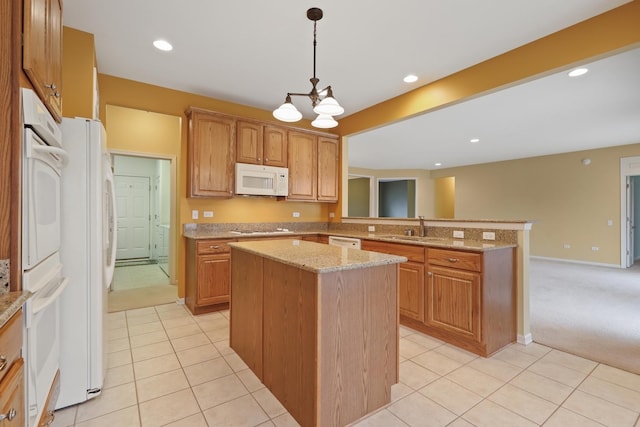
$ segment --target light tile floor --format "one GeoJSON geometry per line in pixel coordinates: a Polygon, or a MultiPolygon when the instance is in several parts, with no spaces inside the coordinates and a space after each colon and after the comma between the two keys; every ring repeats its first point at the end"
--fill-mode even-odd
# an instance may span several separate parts
{"type": "MultiPolygon", "coordinates": [[[[514,343],[489,359],[479,357],[402,326],[400,345],[400,383],[392,387],[392,403],[354,425],[361,427],[426,426],[479,427],[512,426],[587,427],[591,426],[640,427],[640,376],[536,344],[525,346],[514,343]]],[[[117,426],[122,427],[170,426],[174,427],[297,426],[296,422],[229,347],[228,311],[192,316],[183,305],[169,304],[108,314],[109,344],[108,370],[102,394],[89,402],[57,411],[53,427],[117,426]]]]}

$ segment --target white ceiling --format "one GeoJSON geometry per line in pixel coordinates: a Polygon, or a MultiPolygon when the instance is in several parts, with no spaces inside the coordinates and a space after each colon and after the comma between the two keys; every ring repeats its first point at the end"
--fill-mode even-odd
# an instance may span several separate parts
{"type": "MultiPolygon", "coordinates": [[[[404,0],[400,2],[373,2],[365,0],[281,0],[269,2],[262,0],[228,1],[190,0],[183,2],[164,0],[64,0],[64,25],[94,34],[99,72],[273,111],[283,101],[287,92],[308,92],[311,88],[313,23],[305,17],[308,7],[322,7],[325,17],[318,22],[317,71],[320,88],[330,84],[346,116],[621,5],[629,0],[540,0],[532,1],[494,0],[404,0]],[[156,51],[151,44],[155,38],[167,39],[175,47],[171,53],[156,51]],[[410,72],[420,77],[417,83],[405,84],[401,79],[410,72]]],[[[562,76],[551,76],[350,138],[350,163],[361,167],[434,169],[433,162],[442,162],[445,167],[640,142],[640,56],[638,50],[597,62],[586,76],[569,80],[562,76]],[[473,146],[467,141],[475,136],[482,140],[473,146]]],[[[306,118],[313,118],[308,99],[294,96],[294,103],[306,118]]]]}

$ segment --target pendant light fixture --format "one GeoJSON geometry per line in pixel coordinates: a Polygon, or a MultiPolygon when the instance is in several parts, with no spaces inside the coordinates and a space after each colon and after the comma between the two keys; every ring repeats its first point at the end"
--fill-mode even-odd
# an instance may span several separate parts
{"type": "Polygon", "coordinates": [[[331,128],[336,127],[338,123],[333,116],[342,114],[344,110],[333,96],[332,87],[328,86],[318,92],[317,86],[319,80],[316,76],[316,25],[318,20],[322,19],[323,13],[321,9],[317,8],[311,8],[307,10],[307,18],[314,22],[313,43],[313,77],[309,80],[312,84],[312,90],[308,93],[287,93],[285,101],[280,107],[273,111],[273,116],[277,119],[286,122],[295,122],[301,119],[302,115],[292,103],[291,96],[305,96],[310,98],[314,111],[319,116],[311,123],[314,127],[323,128],[331,128]]]}

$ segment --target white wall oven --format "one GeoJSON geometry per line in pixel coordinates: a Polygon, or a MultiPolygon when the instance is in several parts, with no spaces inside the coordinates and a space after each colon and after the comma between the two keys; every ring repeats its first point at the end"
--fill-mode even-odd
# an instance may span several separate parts
{"type": "Polygon", "coordinates": [[[67,161],[67,155],[63,147],[61,129],[32,90],[22,88],[23,136],[22,228],[23,242],[23,289],[32,292],[32,297],[25,303],[25,337],[23,351],[27,368],[26,376],[28,425],[33,426],[42,421],[47,422],[44,417],[52,418],[52,413],[46,413],[45,403],[50,391],[57,386],[54,382],[59,368],[60,340],[60,296],[69,282],[63,276],[59,253],[61,241],[61,173],[67,161]]]}

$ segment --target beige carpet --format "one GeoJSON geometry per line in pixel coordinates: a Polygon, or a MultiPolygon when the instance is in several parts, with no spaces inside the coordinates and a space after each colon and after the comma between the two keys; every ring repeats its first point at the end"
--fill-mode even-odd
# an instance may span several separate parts
{"type": "Polygon", "coordinates": [[[640,262],[630,269],[623,269],[585,265],[555,261],[532,259],[530,263],[531,317],[531,329],[533,341],[564,351],[612,366],[640,374],[640,262]]]}
{"type": "Polygon", "coordinates": [[[108,312],[114,312],[146,307],[174,302],[177,300],[177,286],[171,285],[169,279],[158,264],[136,266],[116,267],[112,287],[112,292],[109,293],[108,302],[108,312]]]}

